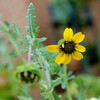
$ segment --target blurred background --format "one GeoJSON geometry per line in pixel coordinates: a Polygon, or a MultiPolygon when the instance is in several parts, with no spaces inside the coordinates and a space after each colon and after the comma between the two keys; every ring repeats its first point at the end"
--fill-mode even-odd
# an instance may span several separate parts
{"type": "MultiPolygon", "coordinates": [[[[80,61],[78,61],[72,60],[70,64],[69,65],[69,69],[67,70],[73,70],[73,74],[78,75],[84,75],[82,76],[89,78],[86,80],[90,79],[90,83],[85,81],[84,77],[83,80],[88,84],[87,87],[91,86],[92,90],[90,91],[89,92],[89,96],[100,96],[100,85],[99,87],[100,81],[100,33],[100,0],[0,0],[0,13],[2,16],[1,21],[5,21],[6,20],[10,22],[11,23],[16,22],[24,32],[26,35],[27,33],[25,30],[25,26],[27,26],[26,17],[25,18],[28,5],[32,2],[34,4],[35,10],[35,14],[37,18],[36,25],[41,27],[40,28],[40,32],[39,37],[46,37],[48,38],[46,42],[43,44],[47,45],[52,44],[57,44],[57,41],[62,38],[62,36],[63,32],[66,27],[73,28],[74,32],[75,33],[81,31],[86,35],[85,41],[81,44],[83,45],[87,48],[86,52],[84,54],[84,59],[80,61]],[[94,83],[96,87],[94,87],[93,83],[94,83]],[[99,82],[95,83],[94,82],[98,81],[99,82]],[[85,75],[89,75],[88,77],[85,75]],[[91,92],[95,92],[94,94],[91,92]]],[[[12,83],[12,81],[11,77],[8,77],[8,76],[10,72],[4,69],[3,68],[3,64],[5,67],[6,63],[6,59],[8,61],[10,58],[9,59],[5,58],[5,53],[3,56],[2,51],[7,50],[2,42],[2,35],[0,32],[0,70],[0,100],[14,100],[14,96],[18,93],[14,92],[13,92],[16,85],[12,83]]],[[[39,95],[35,95],[40,93],[39,89],[36,88],[31,91],[31,95],[37,100],[39,100],[39,95]]],[[[15,64],[19,64],[17,62],[15,59],[15,64]]],[[[6,41],[8,40],[6,36],[5,37],[6,41]]]]}

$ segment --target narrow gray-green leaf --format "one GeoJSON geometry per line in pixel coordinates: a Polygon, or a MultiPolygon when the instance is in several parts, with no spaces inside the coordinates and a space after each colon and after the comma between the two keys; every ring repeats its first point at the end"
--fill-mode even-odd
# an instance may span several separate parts
{"type": "Polygon", "coordinates": [[[31,37],[35,37],[35,34],[33,30],[34,30],[35,26],[36,16],[34,16],[35,10],[35,9],[32,3],[30,3],[28,7],[27,14],[26,18],[28,22],[27,31],[30,33],[31,37]]]}
{"type": "Polygon", "coordinates": [[[16,33],[18,36],[19,38],[20,36],[20,39],[23,43],[27,45],[27,42],[25,38],[23,33],[17,24],[14,23],[14,28],[16,32],[16,33]]]}

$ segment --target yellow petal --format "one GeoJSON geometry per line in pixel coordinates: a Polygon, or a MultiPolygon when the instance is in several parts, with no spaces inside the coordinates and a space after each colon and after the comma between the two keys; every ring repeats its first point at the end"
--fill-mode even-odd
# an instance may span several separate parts
{"type": "Polygon", "coordinates": [[[64,39],[67,41],[71,41],[71,40],[73,36],[73,30],[70,28],[66,28],[63,34],[64,39]]]}
{"type": "Polygon", "coordinates": [[[72,57],[76,60],[80,60],[84,57],[83,56],[80,52],[76,51],[75,51],[72,53],[72,57]]]}
{"type": "Polygon", "coordinates": [[[52,52],[56,52],[60,51],[60,46],[56,45],[48,45],[50,46],[46,46],[47,50],[47,51],[52,52]]]}
{"type": "Polygon", "coordinates": [[[70,63],[70,62],[72,58],[71,54],[66,54],[66,58],[63,63],[63,64],[67,64],[70,63]]]}
{"type": "Polygon", "coordinates": [[[75,49],[81,52],[85,52],[86,50],[87,49],[83,46],[79,45],[75,45],[75,49]]]}
{"type": "Polygon", "coordinates": [[[72,38],[72,39],[75,43],[79,43],[83,41],[85,37],[84,33],[83,35],[82,32],[79,32],[75,34],[72,38]]]}
{"type": "Polygon", "coordinates": [[[62,64],[63,62],[66,58],[66,54],[63,52],[59,54],[56,58],[55,62],[58,64],[62,64]]]}

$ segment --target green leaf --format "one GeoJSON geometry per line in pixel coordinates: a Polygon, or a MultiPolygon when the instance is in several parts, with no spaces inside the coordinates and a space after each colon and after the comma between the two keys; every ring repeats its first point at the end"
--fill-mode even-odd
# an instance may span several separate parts
{"type": "Polygon", "coordinates": [[[8,32],[9,30],[4,23],[0,22],[0,32],[8,32]]]}
{"type": "Polygon", "coordinates": [[[62,81],[61,88],[64,89],[66,88],[66,82],[64,81],[62,81]]]}
{"type": "Polygon", "coordinates": [[[45,37],[41,37],[43,38],[36,38],[36,40],[38,43],[46,41],[47,38],[45,37]]]}
{"type": "Polygon", "coordinates": [[[50,92],[46,92],[48,91],[44,92],[41,93],[43,100],[48,100],[50,97],[50,92]]]}
{"type": "Polygon", "coordinates": [[[27,42],[25,38],[23,33],[19,27],[15,22],[14,24],[14,28],[16,32],[16,34],[19,35],[17,36],[21,38],[20,39],[26,46],[27,44],[27,42]]]}
{"type": "Polygon", "coordinates": [[[50,70],[51,74],[58,74],[60,70],[60,64],[59,66],[56,62],[55,64],[55,60],[51,60],[49,61],[50,65],[50,70]]]}
{"type": "Polygon", "coordinates": [[[35,29],[34,27],[34,32],[36,35],[37,37],[37,35],[40,31],[40,27],[38,25],[35,29]]]}
{"type": "Polygon", "coordinates": [[[60,83],[61,85],[61,78],[57,78],[56,80],[52,80],[52,88],[53,88],[59,85],[60,83]]]}
{"type": "Polygon", "coordinates": [[[13,28],[11,24],[9,22],[5,21],[5,24],[1,23],[0,24],[0,30],[2,30],[5,34],[6,32],[7,37],[9,38],[11,43],[15,49],[16,51],[16,53],[19,57],[20,55],[20,57],[23,61],[24,63],[25,61],[25,60],[22,56],[20,50],[19,50],[21,47],[20,43],[18,42],[18,38],[16,34],[13,30],[13,28]]]}
{"type": "Polygon", "coordinates": [[[32,45],[33,48],[40,48],[44,45],[40,43],[43,42],[48,38],[42,37],[44,38],[36,38],[34,39],[34,43],[32,45]]]}
{"type": "Polygon", "coordinates": [[[26,19],[27,19],[28,23],[29,27],[28,25],[28,30],[31,36],[32,36],[33,30],[34,27],[35,29],[34,21],[35,23],[36,17],[37,16],[33,16],[35,12],[35,9],[32,3],[30,3],[28,7],[26,19]]]}
{"type": "Polygon", "coordinates": [[[35,27],[36,16],[34,16],[35,10],[35,9],[32,3],[30,3],[28,7],[27,14],[26,18],[28,22],[28,27],[27,25],[26,29],[30,34],[31,37],[34,38],[38,35],[39,29],[39,27],[35,27]]]}
{"type": "Polygon", "coordinates": [[[60,45],[64,43],[66,41],[64,39],[60,39],[58,42],[58,45],[60,45]]]}
{"type": "Polygon", "coordinates": [[[43,44],[39,43],[45,41],[45,39],[40,38],[36,38],[32,41],[35,41],[31,43],[33,48],[36,49],[34,48],[39,48],[43,47],[43,44]]]}
{"type": "Polygon", "coordinates": [[[68,80],[70,80],[76,77],[74,76],[76,75],[71,75],[73,76],[68,77],[68,80]]]}
{"type": "Polygon", "coordinates": [[[73,71],[69,71],[67,75],[69,78],[73,73],[73,71]]]}
{"type": "Polygon", "coordinates": [[[75,78],[75,76],[71,74],[73,74],[73,71],[69,71],[67,75],[69,81],[70,80],[74,78],[75,78]]]}
{"type": "Polygon", "coordinates": [[[45,91],[41,93],[41,94],[43,98],[43,100],[48,100],[48,99],[52,100],[50,99],[51,97],[51,93],[53,92],[53,88],[49,88],[51,89],[48,89],[48,91],[45,91]]]}
{"type": "MultiPolygon", "coordinates": [[[[57,56],[59,53],[58,52],[52,53],[47,51],[46,48],[47,47],[42,46],[44,47],[39,48],[39,50],[40,50],[42,54],[45,58],[47,61],[53,63],[51,62],[56,62],[54,61],[57,56]]],[[[60,68],[60,67],[59,66],[59,68],[60,68]]]]}

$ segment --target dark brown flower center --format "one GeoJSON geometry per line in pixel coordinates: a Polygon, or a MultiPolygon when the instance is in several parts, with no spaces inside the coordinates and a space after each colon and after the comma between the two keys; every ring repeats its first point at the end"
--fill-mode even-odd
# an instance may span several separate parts
{"type": "Polygon", "coordinates": [[[71,54],[74,50],[75,52],[75,43],[72,41],[65,41],[61,46],[61,50],[66,53],[71,54]]]}

